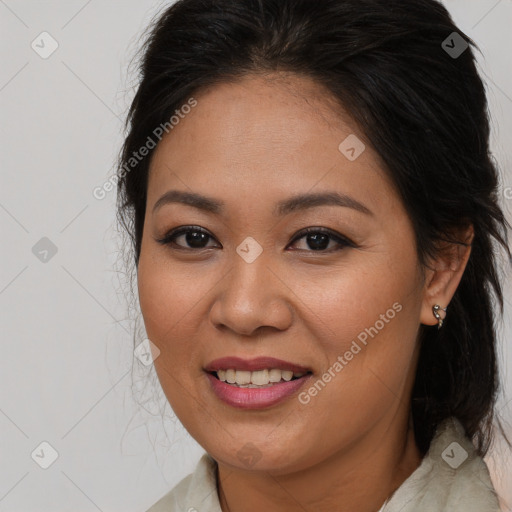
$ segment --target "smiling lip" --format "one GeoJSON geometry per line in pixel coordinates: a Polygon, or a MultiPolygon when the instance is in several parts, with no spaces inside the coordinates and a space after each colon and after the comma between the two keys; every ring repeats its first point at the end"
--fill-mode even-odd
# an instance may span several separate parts
{"type": "Polygon", "coordinates": [[[249,360],[245,360],[237,357],[227,357],[212,361],[205,368],[207,378],[215,395],[224,402],[233,407],[241,409],[263,409],[277,404],[294,395],[312,376],[311,370],[303,366],[270,357],[261,357],[249,360]],[[229,369],[255,371],[267,369],[276,369],[292,371],[296,373],[305,373],[301,377],[288,381],[282,381],[262,388],[244,388],[235,386],[218,379],[214,372],[229,369]]]}
{"type": "Polygon", "coordinates": [[[310,369],[299,365],[270,357],[260,357],[248,360],[246,360],[236,357],[227,357],[223,358],[217,359],[208,363],[204,369],[208,372],[215,372],[219,370],[226,370],[230,369],[250,371],[257,371],[267,369],[276,369],[293,371],[295,373],[306,373],[311,371],[310,369]]]}
{"type": "Polygon", "coordinates": [[[210,373],[205,373],[216,396],[224,402],[233,407],[241,409],[263,409],[274,405],[294,395],[313,375],[309,373],[297,379],[286,382],[280,382],[264,388],[240,388],[221,381],[217,377],[210,373]]]}

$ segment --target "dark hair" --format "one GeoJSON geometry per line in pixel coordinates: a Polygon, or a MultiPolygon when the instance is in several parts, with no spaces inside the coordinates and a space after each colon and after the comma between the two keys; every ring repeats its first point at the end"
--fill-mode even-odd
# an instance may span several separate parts
{"type": "MultiPolygon", "coordinates": [[[[425,266],[442,241],[462,243],[455,234],[471,224],[475,228],[471,255],[442,330],[421,325],[421,349],[411,402],[417,444],[425,453],[438,425],[450,415],[459,419],[483,456],[490,446],[498,387],[494,306],[503,314],[503,299],[496,251],[501,244],[510,258],[507,236],[507,222],[498,204],[498,174],[489,149],[489,120],[484,86],[477,72],[473,50],[478,46],[456,27],[446,9],[436,0],[180,0],[158,16],[141,50],[140,82],[126,119],[127,134],[118,163],[118,218],[130,237],[136,266],[139,260],[147,194],[148,173],[152,152],[131,170],[126,166],[135,151],[144,146],[156,127],[164,124],[193,94],[206,87],[257,73],[288,72],[312,78],[330,91],[360,127],[366,142],[378,151],[414,225],[419,261],[425,266]],[[441,44],[456,31],[470,46],[458,57],[441,44]]],[[[450,48],[456,45],[453,39],[448,39],[450,48]]]]}

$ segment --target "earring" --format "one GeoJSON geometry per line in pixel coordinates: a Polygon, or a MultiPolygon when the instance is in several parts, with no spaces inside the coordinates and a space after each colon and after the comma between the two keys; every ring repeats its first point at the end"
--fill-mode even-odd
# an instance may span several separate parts
{"type": "Polygon", "coordinates": [[[447,311],[447,308],[441,308],[441,306],[437,304],[435,304],[432,309],[433,314],[434,316],[438,321],[438,329],[442,329],[441,328],[443,324],[443,317],[442,319],[439,313],[439,310],[441,310],[445,312],[447,311]]]}

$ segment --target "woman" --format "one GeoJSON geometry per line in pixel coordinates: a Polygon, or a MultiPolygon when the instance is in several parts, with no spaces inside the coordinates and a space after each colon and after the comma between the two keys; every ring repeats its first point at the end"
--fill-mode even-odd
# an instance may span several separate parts
{"type": "Polygon", "coordinates": [[[140,83],[128,116],[129,130],[119,163],[119,217],[132,239],[141,309],[159,380],[172,408],[188,431],[206,451],[195,472],[153,506],[150,511],[236,512],[309,510],[349,512],[498,511],[498,500],[482,458],[490,445],[497,384],[493,298],[503,307],[495,253],[499,244],[508,251],[505,219],[497,203],[497,172],[489,153],[489,128],[484,87],[476,70],[471,41],[459,31],[442,5],[432,0],[181,0],[161,14],[144,45],[140,83]]]}

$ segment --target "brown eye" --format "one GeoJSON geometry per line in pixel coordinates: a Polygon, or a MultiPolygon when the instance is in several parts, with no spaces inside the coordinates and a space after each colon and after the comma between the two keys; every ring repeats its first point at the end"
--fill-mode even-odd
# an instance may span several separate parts
{"type": "MultiPolygon", "coordinates": [[[[333,252],[348,247],[355,247],[355,244],[346,238],[339,234],[323,228],[308,228],[298,233],[298,235],[294,238],[293,243],[303,238],[305,238],[307,245],[311,251],[318,252],[333,252]],[[335,241],[338,246],[337,248],[327,250],[331,241],[335,241]]],[[[305,249],[298,249],[301,250],[308,250],[307,248],[305,249]]]]}
{"type": "MultiPolygon", "coordinates": [[[[323,228],[307,228],[298,233],[292,242],[294,244],[299,240],[304,238],[308,247],[297,250],[304,250],[312,252],[332,252],[340,250],[347,247],[356,247],[353,242],[339,234],[330,230],[323,228]],[[334,248],[329,246],[333,241],[336,244],[334,248]]],[[[168,245],[175,249],[182,250],[200,250],[215,247],[207,245],[209,240],[214,240],[213,236],[203,229],[197,226],[187,226],[177,228],[171,231],[162,238],[156,241],[163,245],[168,245]],[[181,243],[176,242],[182,237],[184,237],[181,243]]]]}
{"type": "Polygon", "coordinates": [[[168,233],[164,238],[156,240],[163,245],[170,245],[180,249],[189,250],[198,250],[208,248],[207,244],[209,240],[214,238],[211,235],[201,228],[197,226],[188,226],[177,228],[168,233]],[[180,237],[184,237],[183,241],[185,245],[176,242],[180,237]]]}

